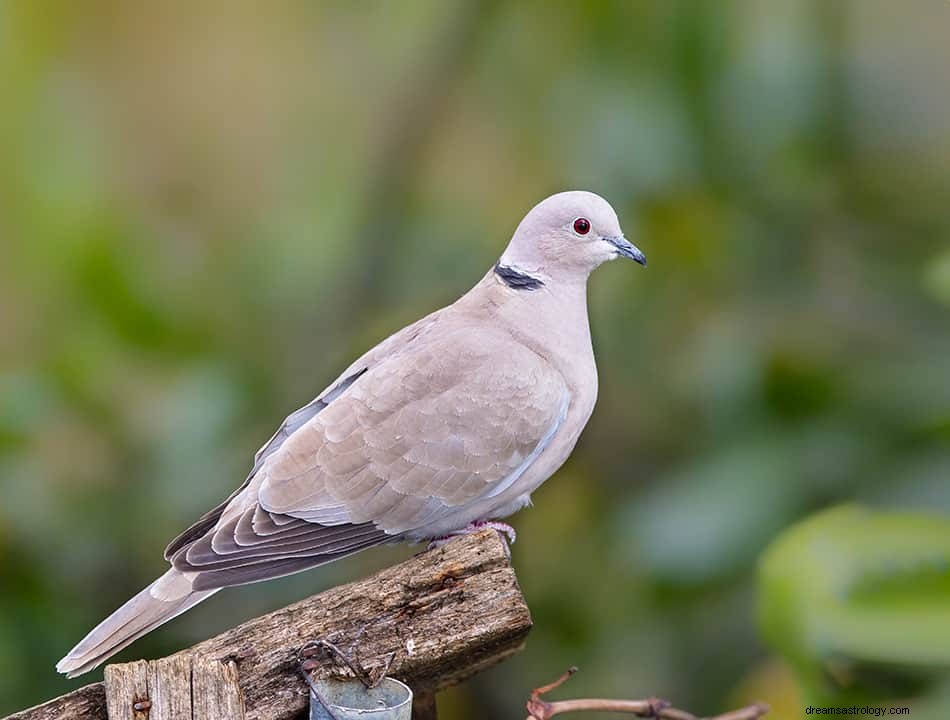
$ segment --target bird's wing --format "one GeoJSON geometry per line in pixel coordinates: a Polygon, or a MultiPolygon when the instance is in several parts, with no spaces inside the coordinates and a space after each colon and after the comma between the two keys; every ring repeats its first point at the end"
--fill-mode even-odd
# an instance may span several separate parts
{"type": "Polygon", "coordinates": [[[542,358],[500,331],[460,327],[432,334],[385,357],[352,381],[334,400],[299,427],[266,457],[248,487],[226,508],[212,529],[171,556],[176,569],[199,573],[195,589],[210,589],[294,572],[418,530],[469,504],[496,496],[514,484],[553,439],[566,414],[571,399],[562,376],[542,358]]]}
{"type": "Polygon", "coordinates": [[[253,466],[244,482],[227,499],[204,514],[194,523],[170,542],[164,552],[165,559],[169,560],[182,549],[202,537],[218,523],[225,510],[248,486],[261,468],[264,461],[281,447],[288,438],[338,397],[361,375],[371,367],[405,349],[437,324],[445,310],[439,310],[424,317],[390,336],[360,357],[311,402],[288,415],[267,442],[255,453],[253,466]]]}
{"type": "Polygon", "coordinates": [[[289,439],[271,462],[265,464],[258,499],[264,509],[324,525],[370,522],[394,536],[428,525],[452,508],[503,492],[525,460],[532,460],[553,436],[566,411],[569,398],[562,376],[537,354],[500,333],[460,328],[380,365],[368,372],[334,403],[289,439]]]}

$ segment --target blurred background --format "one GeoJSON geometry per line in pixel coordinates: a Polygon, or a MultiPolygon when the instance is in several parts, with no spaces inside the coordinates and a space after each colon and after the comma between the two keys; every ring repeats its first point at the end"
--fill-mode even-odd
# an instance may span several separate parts
{"type": "MultiPolygon", "coordinates": [[[[582,670],[560,696],[672,697],[682,707],[709,714],[757,698],[773,703],[777,719],[801,717],[808,684],[776,631],[759,623],[757,563],[768,544],[814,512],[848,501],[900,516],[916,529],[920,509],[939,527],[950,510],[950,4],[942,0],[776,1],[414,2],[163,3],[15,1],[0,6],[0,715],[101,678],[101,669],[75,682],[56,676],[52,666],[88,629],[162,571],[164,543],[242,482],[254,452],[288,412],[307,402],[357,355],[399,327],[461,295],[490,267],[526,210],[551,192],[584,187],[608,197],[651,266],[611,264],[592,276],[589,307],[601,378],[600,403],[572,459],[513,521],[519,532],[513,559],[537,624],[522,655],[439,698],[443,718],[521,718],[527,693],[576,663],[582,670]]],[[[268,610],[404,558],[416,550],[395,547],[280,581],[226,591],[132,646],[120,659],[165,655],[268,610]]],[[[943,633],[950,627],[950,542],[921,529],[919,547],[932,581],[918,600],[943,603],[943,633]]],[[[924,703],[946,691],[947,657],[930,655],[925,678],[894,686],[890,696],[924,703]]],[[[845,685],[860,663],[811,635],[813,661],[845,685]]],[[[850,538],[874,554],[876,534],[864,528],[850,538]]],[[[890,672],[888,658],[874,657],[875,672],[890,672]]],[[[876,625],[868,623],[857,634],[874,639],[876,625]]]]}

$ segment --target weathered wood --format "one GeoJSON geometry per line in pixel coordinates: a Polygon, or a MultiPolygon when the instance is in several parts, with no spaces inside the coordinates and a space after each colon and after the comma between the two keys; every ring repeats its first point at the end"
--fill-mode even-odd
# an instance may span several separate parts
{"type": "Polygon", "coordinates": [[[150,705],[148,681],[148,662],[142,660],[120,665],[110,665],[105,668],[106,703],[110,720],[148,720],[150,705]]]}
{"type": "Polygon", "coordinates": [[[239,686],[237,666],[234,662],[223,662],[206,657],[196,657],[192,669],[192,689],[193,715],[195,719],[208,720],[243,720],[245,716],[243,701],[239,686]]]}
{"type": "Polygon", "coordinates": [[[423,553],[365,580],[338,587],[239,626],[192,648],[196,655],[237,658],[240,682],[248,720],[281,720],[292,718],[306,706],[308,696],[294,669],[298,649],[317,638],[328,638],[368,671],[378,671],[391,661],[389,672],[418,691],[450,686],[518,651],[531,625],[530,615],[508,561],[507,548],[494,530],[455,540],[434,551],[423,553]]]}
{"type": "Polygon", "coordinates": [[[109,720],[242,720],[245,716],[234,662],[224,662],[208,657],[193,657],[191,653],[185,652],[162,659],[107,666],[104,681],[109,720]]]}
{"type": "MultiPolygon", "coordinates": [[[[192,657],[188,654],[180,654],[148,662],[148,689],[151,708],[148,720],[192,720],[192,657]]],[[[108,678],[106,682],[107,698],[109,694],[108,678]]],[[[110,714],[110,720],[114,720],[110,714]]]]}
{"type": "MultiPolygon", "coordinates": [[[[507,548],[495,531],[488,530],[452,541],[438,549],[421,554],[366,579],[335,588],[246,623],[186,650],[195,662],[234,660],[248,720],[289,720],[298,716],[307,705],[308,694],[295,669],[298,649],[317,638],[329,639],[370,672],[380,670],[390,660],[389,674],[406,682],[419,694],[453,685],[517,652],[531,626],[530,614],[508,561],[507,548]]],[[[96,704],[96,686],[92,686],[11,717],[7,720],[104,720],[103,703],[96,704]]]]}
{"type": "Polygon", "coordinates": [[[21,711],[9,716],[3,720],[66,720],[74,717],[80,720],[89,720],[107,718],[105,689],[103,682],[97,682],[86,686],[31,708],[21,711]]]}

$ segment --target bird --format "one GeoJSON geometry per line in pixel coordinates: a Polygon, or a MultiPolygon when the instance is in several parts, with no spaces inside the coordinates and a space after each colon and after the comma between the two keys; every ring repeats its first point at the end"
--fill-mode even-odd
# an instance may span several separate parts
{"type": "Polygon", "coordinates": [[[568,190],[543,199],[524,216],[498,260],[474,287],[453,303],[401,329],[361,356],[312,401],[290,414],[255,455],[252,468],[241,486],[172,541],[163,552],[170,568],[87,634],[55,667],[70,678],[91,670],[139,638],[226,587],[271,579],[313,568],[378,545],[399,542],[437,542],[487,526],[510,530],[501,520],[530,504],[531,494],[566,462],[594,410],[598,379],[588,319],[587,286],[590,273],[604,262],[623,257],[645,266],[646,256],[624,236],[615,209],[597,193],[568,190]]]}

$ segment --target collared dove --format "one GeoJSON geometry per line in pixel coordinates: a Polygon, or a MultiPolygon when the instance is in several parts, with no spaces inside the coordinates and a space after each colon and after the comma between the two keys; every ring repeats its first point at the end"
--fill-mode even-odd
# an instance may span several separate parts
{"type": "Polygon", "coordinates": [[[225,587],[275,578],[318,566],[382,543],[445,538],[507,516],[530,504],[530,494],[566,461],[593,410],[597,392],[597,375],[588,324],[586,289],[589,273],[604,262],[622,256],[646,265],[644,254],[624,238],[615,212],[603,198],[577,190],[553,195],[535,206],[520,223],[500,259],[478,284],[453,304],[427,316],[389,337],[357,360],[317,398],[290,415],[257,454],[244,485],[169,544],[164,553],[172,568],[94,628],[56,667],[71,677],[92,669],[137,639],[225,587]]]}

